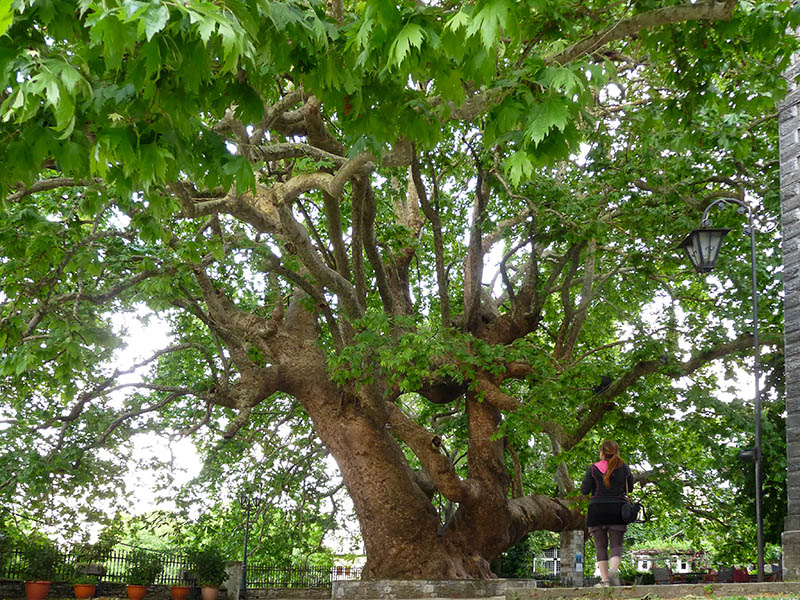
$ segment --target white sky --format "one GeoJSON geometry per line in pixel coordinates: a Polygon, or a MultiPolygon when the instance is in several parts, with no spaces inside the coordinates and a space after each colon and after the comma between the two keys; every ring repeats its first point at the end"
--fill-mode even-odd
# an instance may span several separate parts
{"type": "MultiPolygon", "coordinates": [[[[118,352],[114,359],[122,368],[147,358],[155,351],[168,346],[171,342],[168,325],[164,321],[152,316],[146,325],[138,319],[131,320],[128,315],[116,315],[113,319],[116,331],[127,329],[126,347],[118,352]]],[[[136,459],[147,464],[148,459],[164,458],[165,452],[170,452],[175,456],[174,487],[176,494],[180,487],[199,474],[202,463],[190,439],[172,440],[150,434],[142,434],[137,437],[136,459]]],[[[132,503],[131,515],[142,515],[155,509],[172,510],[176,507],[174,503],[160,504],[156,503],[155,479],[152,471],[140,468],[133,462],[128,465],[129,472],[126,478],[126,483],[132,503]]],[[[139,380],[135,373],[121,378],[120,383],[139,380]]],[[[138,316],[144,316],[147,312],[143,309],[138,316]]],[[[129,392],[121,391],[119,397],[129,392]]]]}

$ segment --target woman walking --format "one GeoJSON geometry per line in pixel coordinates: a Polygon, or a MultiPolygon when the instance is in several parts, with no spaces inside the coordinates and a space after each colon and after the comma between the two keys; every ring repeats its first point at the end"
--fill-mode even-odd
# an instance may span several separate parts
{"type": "Polygon", "coordinates": [[[594,540],[596,552],[596,558],[602,581],[595,587],[607,587],[611,585],[619,586],[618,570],[621,562],[624,535],[627,527],[621,516],[621,509],[626,500],[626,496],[633,488],[634,481],[630,469],[620,456],[618,443],[612,441],[604,441],[600,448],[600,460],[592,465],[587,470],[581,486],[581,493],[590,497],[587,519],[588,529],[594,540]]]}

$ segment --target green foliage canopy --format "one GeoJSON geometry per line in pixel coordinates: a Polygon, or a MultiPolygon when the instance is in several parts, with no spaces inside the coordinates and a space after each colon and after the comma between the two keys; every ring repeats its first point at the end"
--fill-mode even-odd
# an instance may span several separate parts
{"type": "MultiPolygon", "coordinates": [[[[114,497],[136,435],[149,431],[194,438],[206,459],[202,475],[184,495],[223,490],[226,473],[238,484],[255,475],[296,515],[313,505],[314,531],[328,531],[341,483],[328,475],[323,457],[332,452],[356,506],[368,552],[408,532],[444,530],[474,541],[488,561],[530,529],[574,526],[563,499],[575,493],[570,474],[590,460],[601,437],[621,438],[631,463],[661,474],[661,490],[673,504],[727,481],[724,458],[744,439],[746,405],[720,400],[714,361],[731,370],[745,365],[750,338],[746,240],[732,239],[716,280],[700,281],[681,262],[674,247],[712,198],[733,196],[757,206],[764,343],[769,352],[781,336],[775,106],[787,89],[781,73],[797,43],[786,31],[798,24],[798,10],[786,1],[676,3],[656,1],[568,3],[480,0],[462,3],[272,1],[180,2],[17,0],[0,18],[1,77],[0,296],[0,495],[55,506],[65,491],[114,497]],[[173,342],[142,361],[120,365],[120,346],[142,307],[167,322],[173,342]],[[479,508],[508,518],[499,539],[458,530],[479,522],[479,508]],[[384,530],[376,521],[402,518],[407,522],[384,530]],[[511,505],[531,508],[522,523],[511,505]],[[112,315],[127,315],[126,327],[115,327],[112,315]],[[411,513],[437,523],[412,523],[411,513]]],[[[739,226],[729,210],[713,217],[719,226],[739,226]]],[[[414,544],[393,540],[407,558],[414,544]]],[[[446,571],[465,576],[458,558],[446,571]]]]}

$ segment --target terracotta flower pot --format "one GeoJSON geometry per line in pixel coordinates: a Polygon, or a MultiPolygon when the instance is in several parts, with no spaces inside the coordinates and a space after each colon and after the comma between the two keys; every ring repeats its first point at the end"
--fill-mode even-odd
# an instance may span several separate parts
{"type": "Polygon", "coordinates": [[[201,589],[201,594],[202,600],[217,600],[219,593],[219,586],[203,586],[201,589]]]}
{"type": "Polygon", "coordinates": [[[141,600],[145,595],[147,591],[147,586],[141,585],[127,585],[127,592],[129,600],[141,600]]]}
{"type": "Polygon", "coordinates": [[[171,586],[171,593],[173,600],[187,600],[189,596],[190,592],[190,586],[171,586]]]}
{"type": "Polygon", "coordinates": [[[75,598],[80,600],[85,599],[91,598],[94,594],[96,590],[96,584],[74,584],[74,590],[75,598]]]}
{"type": "Polygon", "coordinates": [[[27,600],[44,600],[47,596],[49,592],[51,583],[50,581],[28,581],[25,583],[26,595],[27,600]]]}

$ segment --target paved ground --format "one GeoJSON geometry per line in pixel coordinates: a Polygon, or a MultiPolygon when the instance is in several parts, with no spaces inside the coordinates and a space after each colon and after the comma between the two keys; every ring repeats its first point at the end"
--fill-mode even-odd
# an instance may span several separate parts
{"type": "MultiPolygon", "coordinates": [[[[579,588],[516,588],[507,590],[504,596],[492,596],[479,598],[428,597],[415,600],[567,600],[584,598],[595,600],[654,600],[687,599],[709,600],[765,598],[800,600],[800,582],[777,582],[775,583],[705,584],[682,584],[639,586],[628,586],[604,588],[583,587],[579,588]]],[[[381,600],[403,600],[402,595],[390,595],[381,600]]],[[[368,600],[362,597],[358,600],[368,600]]]]}
{"type": "Polygon", "coordinates": [[[604,588],[581,588],[523,589],[507,591],[504,600],[550,600],[580,598],[591,598],[599,600],[635,599],[649,600],[683,598],[747,598],[768,597],[794,599],[800,600],[800,582],[772,582],[774,583],[690,584],[682,584],[639,586],[628,586],[604,588]]]}

